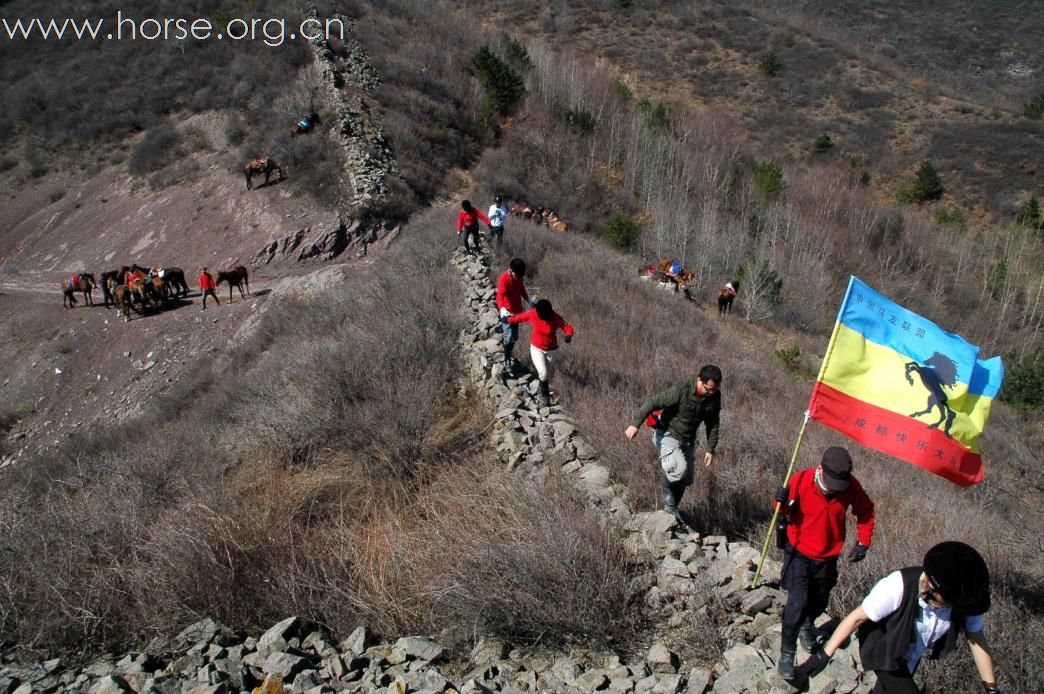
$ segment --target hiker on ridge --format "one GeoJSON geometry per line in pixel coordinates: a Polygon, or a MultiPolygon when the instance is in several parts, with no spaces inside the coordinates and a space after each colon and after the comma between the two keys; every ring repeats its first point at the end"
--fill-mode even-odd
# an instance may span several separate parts
{"type": "Polygon", "coordinates": [[[489,209],[488,216],[490,220],[490,234],[495,243],[496,249],[499,251],[501,245],[504,229],[505,221],[509,213],[507,206],[503,202],[503,198],[499,195],[495,197],[493,205],[489,209]]]}
{"type": "Polygon", "coordinates": [[[634,439],[642,422],[652,427],[652,439],[660,455],[663,509],[673,515],[682,525],[687,525],[687,521],[679,509],[681,498],[694,479],[694,447],[700,423],[706,426],[707,448],[704,457],[704,467],[712,466],[719,435],[722,372],[716,365],[706,365],[701,368],[697,377],[678,381],[667,389],[649,397],[637,411],[624,433],[628,439],[634,439]]]}
{"type": "Polygon", "coordinates": [[[797,639],[808,653],[819,650],[819,635],[815,627],[815,619],[827,609],[830,593],[837,581],[837,562],[844,546],[846,531],[846,513],[850,507],[856,519],[858,541],[849,551],[848,560],[855,563],[864,559],[872,541],[875,522],[874,505],[852,473],[852,460],[849,452],[840,446],[825,449],[819,466],[794,473],[787,486],[778,488],[774,499],[780,504],[780,514],[788,520],[781,585],[788,592],[782,616],[782,637],[777,669],[784,679],[792,680],[795,676],[794,661],[797,639]]]}
{"type": "Polygon", "coordinates": [[[916,694],[921,692],[912,679],[922,658],[936,659],[944,656],[955,647],[958,633],[964,632],[986,694],[999,694],[992,653],[983,631],[983,616],[991,606],[989,569],[981,556],[973,547],[961,542],[950,541],[937,544],[926,552],[922,565],[895,571],[879,581],[856,609],[844,618],[823,648],[814,654],[799,668],[803,679],[820,673],[844,641],[858,630],[860,660],[864,670],[873,670],[878,678],[872,694],[916,694]]]}
{"type": "MultiPolygon", "coordinates": [[[[496,303],[501,320],[523,312],[523,303],[528,304],[532,308],[535,304],[529,297],[524,281],[527,267],[525,261],[520,258],[513,258],[509,264],[509,268],[498,278],[496,293],[496,303]]],[[[504,322],[503,328],[504,374],[510,377],[515,366],[515,361],[513,357],[513,350],[518,338],[518,325],[504,322]]]]}
{"type": "Polygon", "coordinates": [[[561,329],[564,334],[564,342],[569,343],[574,335],[574,329],[563,317],[554,311],[551,302],[546,299],[540,299],[534,304],[534,308],[520,314],[500,319],[511,326],[523,322],[531,323],[533,327],[531,338],[530,356],[539,378],[539,403],[541,407],[548,407],[550,403],[549,378],[553,367],[551,352],[558,349],[556,332],[561,329]]]}
{"type": "Polygon", "coordinates": [[[461,210],[458,215],[457,230],[458,238],[463,234],[463,242],[465,250],[469,254],[473,252],[468,240],[470,236],[474,242],[475,251],[480,250],[479,241],[479,227],[478,223],[480,219],[488,225],[490,225],[490,221],[488,217],[479,210],[473,207],[469,200],[463,200],[461,204],[461,210]]]}

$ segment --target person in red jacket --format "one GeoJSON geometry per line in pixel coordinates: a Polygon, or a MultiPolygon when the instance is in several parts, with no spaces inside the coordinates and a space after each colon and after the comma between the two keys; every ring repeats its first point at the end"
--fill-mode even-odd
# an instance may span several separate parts
{"type": "Polygon", "coordinates": [[[559,329],[563,331],[565,342],[570,342],[574,334],[573,327],[554,311],[551,302],[546,299],[539,299],[533,308],[523,313],[500,319],[510,325],[525,322],[531,323],[533,327],[531,339],[531,357],[539,379],[539,397],[541,406],[545,407],[550,404],[549,377],[553,365],[550,353],[558,348],[556,333],[559,329]]]}
{"type": "MultiPolygon", "coordinates": [[[[519,258],[513,258],[509,264],[509,268],[498,278],[496,293],[496,303],[501,319],[521,313],[524,309],[524,303],[534,307],[534,302],[530,299],[524,281],[527,267],[525,261],[519,258]]],[[[503,329],[504,369],[505,375],[510,375],[513,371],[515,364],[513,357],[513,350],[518,338],[518,326],[513,324],[504,324],[503,329]]]]}
{"type": "Polygon", "coordinates": [[[463,242],[466,252],[473,253],[472,249],[468,242],[469,235],[473,239],[476,251],[480,250],[479,245],[479,227],[478,223],[480,219],[490,227],[490,221],[488,217],[479,210],[473,207],[469,200],[463,200],[461,204],[461,210],[458,215],[457,232],[459,239],[463,233],[463,242]]]}
{"type": "Polygon", "coordinates": [[[220,302],[216,294],[216,285],[212,275],[208,271],[206,266],[199,266],[199,281],[202,298],[202,310],[205,310],[206,306],[207,295],[212,296],[216,304],[220,306],[220,302]]]}
{"type": "Polygon", "coordinates": [[[856,518],[858,540],[848,554],[848,561],[857,562],[864,558],[871,544],[875,522],[874,505],[852,473],[852,458],[846,449],[831,446],[824,451],[821,462],[816,468],[803,470],[793,476],[788,486],[779,488],[775,498],[788,522],[781,586],[788,591],[787,600],[783,611],[781,649],[777,667],[784,679],[793,680],[795,676],[794,659],[797,640],[800,636],[803,649],[813,654],[819,647],[819,638],[813,622],[827,607],[830,593],[837,580],[837,560],[844,546],[846,531],[846,513],[850,507],[856,518]]]}

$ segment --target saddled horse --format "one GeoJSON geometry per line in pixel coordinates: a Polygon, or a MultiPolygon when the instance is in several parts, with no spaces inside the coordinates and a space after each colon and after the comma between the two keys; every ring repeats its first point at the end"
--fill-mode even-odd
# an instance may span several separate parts
{"type": "Polygon", "coordinates": [[[152,292],[144,274],[131,271],[125,275],[125,280],[124,285],[126,286],[132,301],[137,301],[143,310],[152,307],[151,296],[152,292]]]}
{"type": "Polygon", "coordinates": [[[739,280],[734,280],[723,285],[719,291],[717,301],[719,314],[723,314],[730,313],[733,302],[738,292],[739,280]]]}
{"type": "Polygon", "coordinates": [[[189,292],[189,287],[186,281],[184,271],[178,267],[164,267],[161,272],[161,277],[165,283],[171,296],[175,297],[182,296],[187,296],[189,292]]]}
{"type": "Polygon", "coordinates": [[[93,305],[92,292],[98,286],[92,273],[81,273],[67,278],[61,283],[61,288],[63,292],[63,307],[71,308],[76,305],[75,292],[82,292],[84,297],[84,302],[88,305],[93,305]]]}
{"type": "Polygon", "coordinates": [[[182,268],[174,267],[169,268],[161,267],[147,268],[136,264],[131,266],[132,271],[145,275],[147,288],[154,299],[158,302],[171,297],[177,298],[179,294],[187,295],[189,291],[182,268]]]}
{"type": "Polygon", "coordinates": [[[254,175],[264,174],[265,178],[264,186],[269,184],[270,177],[273,172],[278,171],[280,181],[284,179],[285,175],[283,171],[276,161],[268,157],[260,157],[249,162],[244,165],[244,172],[246,180],[247,190],[253,190],[252,179],[254,175]]]}
{"type": "Polygon", "coordinates": [[[113,289],[122,283],[119,270],[111,270],[100,273],[100,284],[103,294],[104,304],[106,309],[110,308],[110,303],[115,305],[115,298],[113,294],[113,289]]]}
{"type": "Polygon", "coordinates": [[[228,282],[229,286],[229,303],[232,299],[232,291],[233,287],[238,288],[241,294],[241,297],[245,298],[244,287],[246,288],[246,294],[249,294],[248,270],[245,266],[237,264],[228,270],[219,271],[217,275],[216,286],[219,286],[223,282],[228,282]]]}

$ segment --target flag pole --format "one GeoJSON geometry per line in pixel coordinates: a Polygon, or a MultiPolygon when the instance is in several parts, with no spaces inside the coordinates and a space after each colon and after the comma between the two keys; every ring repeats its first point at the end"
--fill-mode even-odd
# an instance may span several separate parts
{"type": "MultiPolygon", "coordinates": [[[[775,505],[774,511],[762,549],[757,569],[752,580],[751,588],[756,587],[759,579],[768,550],[771,538],[776,526],[777,521],[780,513],[781,504],[777,501],[775,505]]],[[[783,483],[784,488],[787,485],[792,474],[795,466],[798,454],[808,422],[810,418],[810,411],[806,409],[802,424],[783,483]]]]}

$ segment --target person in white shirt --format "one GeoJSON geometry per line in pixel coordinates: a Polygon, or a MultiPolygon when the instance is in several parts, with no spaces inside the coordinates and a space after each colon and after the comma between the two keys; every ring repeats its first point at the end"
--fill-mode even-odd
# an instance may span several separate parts
{"type": "Polygon", "coordinates": [[[496,249],[499,251],[504,230],[505,221],[509,211],[501,196],[496,196],[493,205],[489,208],[488,217],[490,221],[490,233],[496,245],[496,249]]]}
{"type": "Polygon", "coordinates": [[[983,616],[991,607],[989,572],[984,560],[975,549],[963,542],[942,542],[931,548],[925,556],[923,566],[911,567],[894,572],[879,581],[859,606],[845,617],[822,650],[812,655],[799,669],[804,677],[811,677],[822,671],[841,644],[858,630],[862,667],[877,674],[877,683],[872,691],[876,694],[916,694],[919,690],[912,678],[923,656],[932,659],[944,656],[953,649],[958,634],[964,632],[986,694],[998,694],[992,654],[983,632],[983,616]]]}

